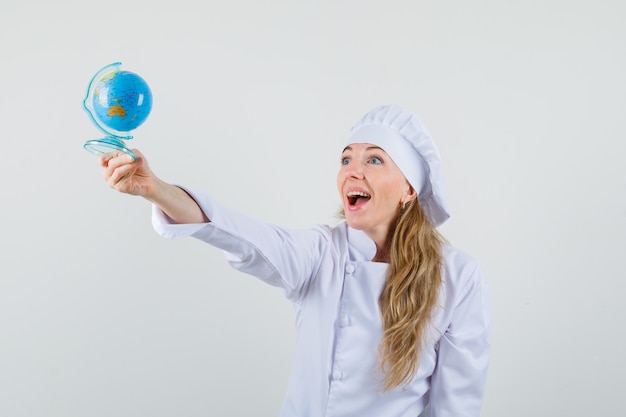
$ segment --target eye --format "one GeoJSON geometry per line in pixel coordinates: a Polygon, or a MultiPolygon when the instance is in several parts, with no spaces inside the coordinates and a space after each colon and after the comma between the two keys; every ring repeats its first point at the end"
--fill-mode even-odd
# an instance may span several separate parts
{"type": "Polygon", "coordinates": [[[372,157],[371,157],[369,161],[372,164],[381,164],[383,163],[382,159],[376,156],[372,157]]]}
{"type": "Polygon", "coordinates": [[[351,160],[349,157],[342,157],[341,160],[341,165],[344,166],[349,164],[351,160]]]}

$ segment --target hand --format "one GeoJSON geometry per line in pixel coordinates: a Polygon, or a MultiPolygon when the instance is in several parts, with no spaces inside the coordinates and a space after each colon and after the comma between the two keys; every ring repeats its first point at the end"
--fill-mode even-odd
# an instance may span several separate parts
{"type": "Polygon", "coordinates": [[[134,160],[130,156],[122,152],[112,152],[104,155],[99,158],[99,162],[103,168],[103,176],[111,188],[121,192],[133,195],[146,197],[147,198],[155,193],[158,179],[150,169],[144,156],[138,150],[132,149],[138,159],[134,160]]]}
{"type": "Polygon", "coordinates": [[[100,157],[99,162],[103,168],[103,176],[111,188],[124,193],[143,197],[157,206],[175,223],[206,223],[210,221],[194,199],[184,190],[176,186],[162,181],[151,171],[145,158],[138,150],[132,149],[138,159],[134,160],[128,155],[121,152],[113,152],[100,157]]]}

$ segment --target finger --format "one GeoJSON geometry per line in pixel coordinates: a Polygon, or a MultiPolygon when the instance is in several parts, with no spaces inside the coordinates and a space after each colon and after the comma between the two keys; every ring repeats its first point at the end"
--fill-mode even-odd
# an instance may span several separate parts
{"type": "Polygon", "coordinates": [[[114,157],[109,160],[103,171],[103,177],[112,187],[123,179],[123,176],[127,175],[130,172],[134,173],[136,169],[142,165],[142,160],[135,160],[127,154],[118,152],[114,157]],[[126,169],[119,171],[116,175],[116,171],[122,168],[126,169]]]}
{"type": "Polygon", "coordinates": [[[120,190],[124,190],[129,178],[133,175],[136,170],[135,166],[131,164],[126,164],[116,168],[112,170],[107,181],[110,187],[116,189],[120,190]]]}
{"type": "Polygon", "coordinates": [[[107,167],[109,160],[115,157],[118,153],[116,152],[108,152],[110,153],[105,153],[100,155],[98,158],[99,164],[103,167],[107,167]]]}
{"type": "Polygon", "coordinates": [[[114,157],[108,160],[108,162],[107,166],[110,168],[115,169],[123,165],[132,164],[136,161],[129,155],[125,153],[120,153],[118,152],[114,157]]]}
{"type": "Polygon", "coordinates": [[[135,162],[141,165],[143,165],[147,166],[147,164],[144,156],[138,149],[134,148],[131,149],[131,150],[135,155],[135,162]]]}
{"type": "Polygon", "coordinates": [[[105,154],[100,156],[101,164],[104,168],[102,174],[104,178],[107,182],[111,177],[116,168],[119,164],[116,166],[110,161],[114,160],[119,154],[119,152],[113,152],[105,154]]]}

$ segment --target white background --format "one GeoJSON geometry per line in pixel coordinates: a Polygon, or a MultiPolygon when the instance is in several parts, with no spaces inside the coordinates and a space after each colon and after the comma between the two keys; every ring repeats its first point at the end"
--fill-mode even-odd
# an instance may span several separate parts
{"type": "Polygon", "coordinates": [[[482,416],[623,416],[626,338],[624,330],[624,251],[626,247],[626,134],[626,12],[622,0],[442,1],[391,0],[223,1],[20,1],[0,5],[1,262],[0,293],[0,417],[211,416],[277,416],[289,374],[293,345],[293,312],[280,291],[229,269],[220,251],[192,239],[167,241],[151,230],[149,203],[108,189],[94,156],[81,149],[84,141],[101,136],[81,107],[88,82],[99,68],[116,61],[146,79],[154,94],[153,112],[129,145],[140,148],[161,178],[210,193],[222,202],[264,220],[291,227],[334,222],[339,203],[335,185],[339,153],[351,125],[374,105],[388,103],[403,105],[418,113],[440,146],[452,219],[441,228],[451,242],[480,259],[492,293],[493,352],[482,416]]]}

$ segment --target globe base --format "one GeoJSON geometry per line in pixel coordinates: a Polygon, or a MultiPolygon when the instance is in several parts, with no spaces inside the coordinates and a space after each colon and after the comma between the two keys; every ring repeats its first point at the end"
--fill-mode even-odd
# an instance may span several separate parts
{"type": "Polygon", "coordinates": [[[123,142],[115,137],[110,136],[101,139],[89,140],[84,143],[84,149],[96,155],[101,155],[117,151],[122,152],[130,156],[136,161],[137,158],[134,152],[125,146],[123,142]]]}

